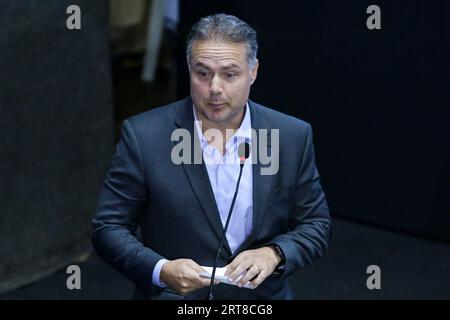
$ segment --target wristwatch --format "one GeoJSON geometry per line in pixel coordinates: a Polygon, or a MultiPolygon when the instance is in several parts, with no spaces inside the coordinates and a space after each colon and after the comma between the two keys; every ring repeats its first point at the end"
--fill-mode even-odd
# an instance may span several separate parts
{"type": "Polygon", "coordinates": [[[276,244],[271,244],[270,247],[274,249],[275,253],[280,257],[280,261],[276,268],[275,269],[272,275],[276,277],[277,276],[279,276],[284,272],[286,259],[284,254],[280,246],[276,244]]]}

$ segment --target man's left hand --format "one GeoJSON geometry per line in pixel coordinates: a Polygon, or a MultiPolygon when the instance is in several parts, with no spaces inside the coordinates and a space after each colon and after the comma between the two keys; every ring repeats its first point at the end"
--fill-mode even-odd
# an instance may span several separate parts
{"type": "Polygon", "coordinates": [[[235,258],[230,264],[226,266],[226,271],[225,275],[234,283],[239,276],[239,275],[244,274],[243,276],[237,284],[240,288],[248,282],[249,282],[254,289],[261,284],[268,276],[272,274],[275,269],[278,265],[281,259],[275,252],[273,248],[267,246],[256,249],[244,251],[239,254],[235,258]]]}

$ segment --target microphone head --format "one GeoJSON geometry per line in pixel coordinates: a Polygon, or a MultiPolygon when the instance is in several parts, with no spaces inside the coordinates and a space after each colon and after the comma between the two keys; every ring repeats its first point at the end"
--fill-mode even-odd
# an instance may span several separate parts
{"type": "Polygon", "coordinates": [[[249,157],[250,153],[250,144],[246,142],[242,142],[238,147],[238,155],[241,161],[244,161],[249,157]]]}

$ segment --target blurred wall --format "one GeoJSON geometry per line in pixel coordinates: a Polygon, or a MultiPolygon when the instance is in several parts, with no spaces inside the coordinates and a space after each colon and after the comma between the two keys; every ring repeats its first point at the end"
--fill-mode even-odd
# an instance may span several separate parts
{"type": "Polygon", "coordinates": [[[31,282],[86,255],[90,250],[90,220],[94,212],[99,190],[111,157],[113,141],[113,126],[109,50],[108,1],[102,0],[64,1],[8,0],[2,2],[0,13],[0,135],[2,139],[0,146],[0,205],[0,292],[31,282]],[[81,8],[81,30],[70,31],[66,27],[67,7],[74,4],[81,8]]]}
{"type": "MultiPolygon", "coordinates": [[[[193,23],[204,15],[222,12],[233,14],[253,25],[259,33],[259,73],[250,97],[258,102],[308,121],[313,126],[317,161],[322,180],[333,215],[350,218],[408,233],[446,241],[450,241],[450,97],[449,83],[450,67],[450,23],[444,14],[450,11],[450,2],[442,0],[431,3],[420,1],[375,1],[381,8],[381,30],[371,31],[366,28],[366,9],[374,1],[226,1],[185,1],[180,3],[180,39],[184,40],[193,23]]],[[[189,94],[189,81],[185,57],[185,44],[180,41],[178,53],[179,67],[178,94],[180,98],[189,94]]]]}

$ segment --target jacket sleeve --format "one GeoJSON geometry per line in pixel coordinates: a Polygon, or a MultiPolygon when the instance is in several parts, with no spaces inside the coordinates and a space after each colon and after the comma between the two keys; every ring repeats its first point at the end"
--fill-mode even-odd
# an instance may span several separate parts
{"type": "Polygon", "coordinates": [[[294,206],[290,216],[289,231],[274,238],[271,242],[279,245],[284,253],[286,260],[283,276],[287,276],[291,274],[295,271],[308,265],[315,259],[323,255],[327,249],[331,234],[331,225],[328,207],[323,190],[320,183],[320,178],[315,163],[315,158],[312,133],[311,127],[308,125],[307,129],[305,147],[298,171],[296,181],[294,200],[294,206]]]}
{"type": "Polygon", "coordinates": [[[148,200],[149,196],[145,181],[145,175],[138,143],[132,127],[128,120],[124,120],[121,137],[112,160],[112,164],[107,174],[102,188],[95,215],[92,221],[93,230],[92,241],[94,247],[99,256],[122,274],[144,290],[152,289],[152,272],[157,262],[163,257],[141,243],[135,235],[140,218],[141,210],[148,200]]]}

